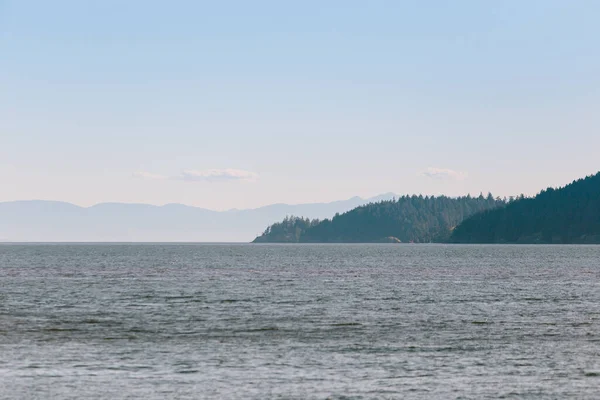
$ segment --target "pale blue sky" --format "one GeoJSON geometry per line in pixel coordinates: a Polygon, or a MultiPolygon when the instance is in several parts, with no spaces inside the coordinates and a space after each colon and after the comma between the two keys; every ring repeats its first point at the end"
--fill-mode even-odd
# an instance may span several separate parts
{"type": "Polygon", "coordinates": [[[23,199],[56,199],[86,205],[107,201],[163,203],[177,202],[216,209],[247,208],[277,202],[295,203],[333,200],[388,192],[456,195],[492,191],[495,195],[532,194],[547,186],[563,184],[600,169],[600,2],[596,1],[276,1],[0,1],[0,201],[23,199]]]}

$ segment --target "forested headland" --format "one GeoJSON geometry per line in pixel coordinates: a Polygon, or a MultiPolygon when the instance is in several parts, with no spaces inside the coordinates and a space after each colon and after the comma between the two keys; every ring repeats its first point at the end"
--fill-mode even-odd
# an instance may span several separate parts
{"type": "Polygon", "coordinates": [[[548,188],[532,198],[522,197],[504,207],[488,210],[474,215],[467,219],[454,230],[449,241],[456,243],[544,243],[548,244],[589,243],[600,243],[600,173],[577,180],[559,189],[548,188]]]}
{"type": "Polygon", "coordinates": [[[443,196],[403,196],[396,199],[364,205],[342,214],[336,214],[332,219],[314,220],[291,216],[268,227],[254,242],[305,243],[341,243],[406,242],[423,243],[448,241],[454,228],[466,218],[479,212],[505,206],[507,199],[494,198],[491,194],[476,197],[466,196],[454,198],[443,196]]]}

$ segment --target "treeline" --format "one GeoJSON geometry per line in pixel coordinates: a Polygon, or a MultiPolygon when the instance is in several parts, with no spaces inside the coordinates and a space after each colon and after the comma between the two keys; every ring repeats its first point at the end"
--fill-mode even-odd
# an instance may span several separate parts
{"type": "Polygon", "coordinates": [[[311,227],[318,225],[320,221],[316,219],[311,220],[307,218],[292,216],[288,216],[282,222],[275,223],[268,227],[266,229],[261,236],[257,237],[254,241],[256,243],[260,242],[281,243],[298,243],[302,234],[311,227]]]}
{"type": "Polygon", "coordinates": [[[549,188],[543,191],[533,198],[520,198],[505,207],[487,211],[476,215],[466,220],[453,232],[450,241],[458,243],[600,243],[600,173],[577,180],[566,186],[558,189],[549,188]]]}
{"type": "Polygon", "coordinates": [[[294,217],[290,217],[267,228],[263,234],[255,239],[255,242],[352,243],[379,242],[386,238],[396,238],[400,241],[420,243],[427,242],[443,242],[449,239],[453,228],[466,218],[479,212],[503,206],[507,203],[506,199],[495,198],[489,193],[487,196],[472,197],[468,196],[453,198],[442,196],[405,196],[388,201],[383,201],[358,207],[343,214],[336,214],[333,218],[320,221],[294,217]]]}

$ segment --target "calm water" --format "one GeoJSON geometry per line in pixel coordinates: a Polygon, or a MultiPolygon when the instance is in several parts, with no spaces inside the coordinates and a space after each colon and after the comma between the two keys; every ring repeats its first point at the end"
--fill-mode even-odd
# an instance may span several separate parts
{"type": "Polygon", "coordinates": [[[600,391],[600,247],[583,246],[289,245],[0,245],[0,399],[67,399],[326,398],[598,398],[600,391]]]}

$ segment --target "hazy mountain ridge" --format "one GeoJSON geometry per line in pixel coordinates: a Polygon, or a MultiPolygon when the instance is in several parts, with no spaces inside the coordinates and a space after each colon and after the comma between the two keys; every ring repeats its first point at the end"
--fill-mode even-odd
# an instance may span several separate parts
{"type": "Polygon", "coordinates": [[[273,204],[253,209],[217,211],[174,203],[163,205],[120,203],[101,203],[88,207],[83,207],[62,201],[29,200],[0,202],[0,241],[28,242],[26,241],[44,242],[67,241],[71,242],[166,241],[176,241],[225,242],[236,241],[247,242],[251,240],[273,221],[280,220],[289,215],[306,215],[312,218],[326,218],[337,213],[341,213],[384,196],[392,198],[393,194],[384,194],[373,198],[365,199],[358,197],[328,203],[286,204],[273,204]]]}

